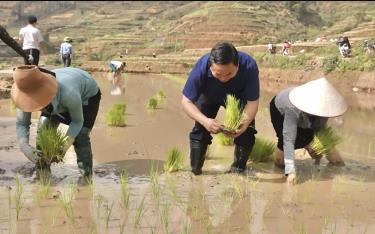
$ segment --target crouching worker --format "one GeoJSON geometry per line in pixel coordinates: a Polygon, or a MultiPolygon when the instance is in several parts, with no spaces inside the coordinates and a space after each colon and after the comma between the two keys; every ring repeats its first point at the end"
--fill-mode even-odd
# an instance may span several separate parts
{"type": "Polygon", "coordinates": [[[183,90],[182,105],[183,109],[189,117],[196,121],[195,125],[190,134],[190,160],[192,171],[196,176],[202,174],[202,168],[204,163],[207,146],[212,143],[212,135],[221,131],[221,125],[215,119],[220,106],[225,106],[225,103],[227,94],[233,94],[241,103],[244,108],[242,125],[230,136],[234,137],[235,148],[234,155],[234,161],[231,166],[230,172],[243,172],[246,168],[246,164],[255,141],[255,136],[256,132],[254,119],[258,109],[259,100],[259,85],[258,68],[254,59],[247,54],[242,52],[237,52],[236,48],[231,43],[218,43],[212,48],[211,53],[205,55],[198,60],[191,72],[183,90]]]}
{"type": "MultiPolygon", "coordinates": [[[[111,70],[112,75],[111,77],[112,85],[110,93],[112,95],[121,95],[124,91],[124,87],[119,87],[122,86],[121,81],[121,74],[124,70],[126,66],[126,62],[114,61],[110,61],[109,66],[111,70]]],[[[122,57],[123,56],[119,57],[122,58],[122,57]]]]}
{"type": "MultiPolygon", "coordinates": [[[[315,159],[317,164],[320,163],[321,156],[315,153],[310,144],[314,138],[314,134],[320,129],[324,127],[329,117],[336,117],[342,115],[347,109],[347,105],[344,99],[336,89],[324,78],[320,78],[297,87],[284,89],[278,95],[274,97],[270,103],[270,113],[272,123],[278,138],[277,149],[275,157],[275,165],[281,168],[285,168],[285,173],[288,185],[294,185],[296,181],[296,172],[294,160],[294,153],[295,149],[305,148],[313,159],[315,159]]],[[[327,155],[328,162],[338,165],[345,165],[337,150],[333,149],[327,155]]]]}
{"type": "Polygon", "coordinates": [[[49,170],[49,166],[45,168],[38,153],[29,143],[29,132],[31,121],[31,112],[41,110],[41,115],[38,124],[38,129],[45,124],[55,127],[60,123],[68,124],[67,139],[63,149],[63,156],[73,143],[77,158],[78,167],[82,175],[91,177],[93,164],[92,159],[92,152],[90,140],[90,132],[92,129],[97,115],[101,97],[101,93],[95,80],[87,72],[77,68],[67,67],[49,71],[32,65],[17,67],[14,72],[14,84],[11,91],[11,96],[17,107],[17,121],[16,125],[17,133],[17,137],[21,150],[28,159],[36,164],[38,169],[46,169],[49,170]]]}

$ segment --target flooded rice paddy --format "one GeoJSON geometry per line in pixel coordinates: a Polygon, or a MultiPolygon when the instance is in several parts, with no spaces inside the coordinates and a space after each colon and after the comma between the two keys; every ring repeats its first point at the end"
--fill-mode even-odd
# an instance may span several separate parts
{"type": "MultiPolygon", "coordinates": [[[[194,177],[190,172],[188,155],[189,147],[188,134],[194,124],[180,109],[181,91],[183,84],[159,75],[127,75],[125,82],[125,94],[121,96],[109,96],[110,87],[105,74],[93,73],[103,93],[99,116],[91,135],[94,155],[94,180],[89,184],[80,177],[73,148],[69,149],[65,164],[52,166],[52,177],[44,185],[38,180],[32,164],[22,155],[16,142],[14,111],[9,100],[0,100],[0,233],[215,233],[375,233],[375,124],[375,112],[351,106],[343,117],[330,120],[329,124],[334,127],[344,140],[338,147],[346,162],[346,167],[331,167],[324,158],[320,166],[315,166],[305,151],[299,151],[297,158],[298,184],[292,188],[286,187],[283,172],[274,167],[272,163],[249,164],[245,175],[225,174],[233,159],[233,147],[219,146],[215,139],[203,169],[203,176],[194,177]],[[122,128],[108,127],[105,122],[105,114],[111,104],[118,101],[127,102],[126,121],[127,126],[122,128]],[[185,169],[176,173],[162,173],[163,163],[167,151],[174,146],[179,147],[185,154],[185,169]],[[146,109],[147,99],[162,89],[168,97],[153,113],[146,109]],[[123,168],[128,172],[127,180],[119,175],[123,168]],[[15,174],[19,175],[20,182],[16,183],[15,174]]],[[[257,135],[276,140],[269,117],[268,103],[274,94],[261,92],[261,106],[256,119],[257,135]]],[[[31,141],[35,142],[37,112],[35,113],[31,131],[31,141]]],[[[220,110],[218,119],[222,119],[224,111],[220,110]]],[[[357,98],[349,94],[348,99],[357,98]]]]}

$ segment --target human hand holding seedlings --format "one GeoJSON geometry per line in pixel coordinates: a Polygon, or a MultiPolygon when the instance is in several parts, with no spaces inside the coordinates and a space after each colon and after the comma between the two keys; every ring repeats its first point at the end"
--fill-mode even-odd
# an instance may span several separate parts
{"type": "Polygon", "coordinates": [[[231,134],[227,134],[227,135],[235,138],[239,136],[245,132],[249,126],[250,124],[254,119],[258,109],[259,101],[260,100],[255,100],[257,101],[247,101],[247,102],[243,111],[241,119],[241,122],[237,129],[231,134]]]}
{"type": "Polygon", "coordinates": [[[65,144],[63,145],[61,151],[62,149],[62,155],[65,155],[68,150],[70,147],[74,142],[75,138],[74,138],[70,136],[66,136],[65,144]]]}
{"type": "Polygon", "coordinates": [[[23,138],[19,140],[19,142],[20,148],[23,153],[31,162],[35,163],[37,162],[39,157],[35,148],[32,147],[29,143],[27,139],[23,138]]]}
{"type": "Polygon", "coordinates": [[[208,131],[211,133],[217,134],[215,133],[217,133],[221,130],[221,126],[215,119],[207,118],[206,119],[206,120],[203,125],[206,129],[208,131]]]}
{"type": "Polygon", "coordinates": [[[289,173],[287,178],[287,182],[286,180],[288,186],[294,186],[296,183],[296,174],[294,173],[289,173]]]}

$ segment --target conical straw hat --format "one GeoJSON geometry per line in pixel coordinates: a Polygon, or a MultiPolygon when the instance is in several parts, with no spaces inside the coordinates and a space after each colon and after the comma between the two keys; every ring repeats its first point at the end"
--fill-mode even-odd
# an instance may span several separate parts
{"type": "Polygon", "coordinates": [[[329,83],[327,79],[323,77],[319,79],[311,81],[295,88],[290,92],[289,97],[291,103],[299,109],[306,113],[318,116],[325,117],[334,117],[342,115],[347,109],[347,104],[343,96],[329,83]]]}

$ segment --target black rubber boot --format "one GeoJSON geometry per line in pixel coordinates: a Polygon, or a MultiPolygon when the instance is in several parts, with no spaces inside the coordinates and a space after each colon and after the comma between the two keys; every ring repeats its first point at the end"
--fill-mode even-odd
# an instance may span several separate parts
{"type": "Polygon", "coordinates": [[[248,148],[236,145],[235,144],[234,157],[234,161],[231,166],[230,171],[232,173],[240,173],[244,171],[245,171],[247,162],[249,158],[252,148],[248,148]]]}
{"type": "Polygon", "coordinates": [[[207,148],[207,144],[203,143],[199,141],[191,140],[190,143],[190,159],[192,171],[195,175],[199,175],[202,174],[202,168],[205,160],[205,156],[207,148]]]}

